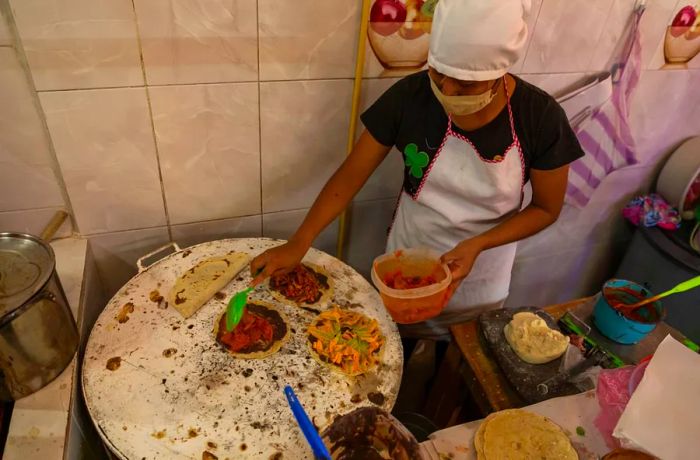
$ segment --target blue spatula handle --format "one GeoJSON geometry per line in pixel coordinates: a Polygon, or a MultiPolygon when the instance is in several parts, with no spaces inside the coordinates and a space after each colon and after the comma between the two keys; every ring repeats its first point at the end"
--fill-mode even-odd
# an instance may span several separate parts
{"type": "Polygon", "coordinates": [[[288,385],[283,389],[293,414],[300,428],[311,448],[316,458],[323,460],[331,460],[330,454],[314,426],[307,415],[297,398],[292,388],[288,385]]]}

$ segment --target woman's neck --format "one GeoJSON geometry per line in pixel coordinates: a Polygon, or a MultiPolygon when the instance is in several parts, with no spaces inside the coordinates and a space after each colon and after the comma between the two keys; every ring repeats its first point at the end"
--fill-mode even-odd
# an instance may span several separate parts
{"type": "Polygon", "coordinates": [[[477,113],[461,116],[452,115],[452,121],[456,126],[465,131],[473,131],[482,127],[494,120],[507,104],[507,94],[511,96],[515,90],[516,84],[515,79],[510,75],[506,73],[505,80],[502,77],[496,85],[497,93],[493,100],[484,108],[477,113]],[[506,92],[504,86],[504,80],[509,90],[506,92]]]}

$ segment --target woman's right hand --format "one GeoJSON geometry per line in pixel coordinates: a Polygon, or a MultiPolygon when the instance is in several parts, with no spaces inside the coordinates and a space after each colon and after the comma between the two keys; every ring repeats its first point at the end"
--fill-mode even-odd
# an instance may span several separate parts
{"type": "Polygon", "coordinates": [[[293,239],[286,243],[268,250],[253,259],[251,263],[250,270],[254,274],[261,270],[259,274],[251,281],[251,286],[258,285],[271,276],[285,273],[293,269],[299,264],[309,248],[309,246],[293,239]]]}

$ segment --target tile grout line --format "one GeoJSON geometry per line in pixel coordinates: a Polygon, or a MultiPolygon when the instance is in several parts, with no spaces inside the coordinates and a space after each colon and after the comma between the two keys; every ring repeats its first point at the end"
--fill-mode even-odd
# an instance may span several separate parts
{"type": "MultiPolygon", "coordinates": [[[[590,68],[593,61],[596,56],[596,51],[597,51],[604,36],[607,27],[610,23],[611,19],[611,13],[612,13],[615,1],[611,1],[609,7],[605,17],[605,21],[603,26],[594,46],[593,45],[593,50],[587,63],[586,64],[585,68],[588,69],[590,68]]],[[[617,41],[618,43],[622,39],[627,25],[627,23],[624,23],[620,36],[617,41]]],[[[616,58],[613,50],[613,56],[609,57],[608,62],[616,58]]],[[[634,4],[633,6],[633,10],[631,14],[634,14],[634,4]]],[[[591,70],[594,72],[597,70],[591,70]]]]}
{"type": "Polygon", "coordinates": [[[158,176],[160,185],[166,222],[166,226],[169,240],[173,242],[171,223],[163,178],[159,149],[155,128],[152,105],[145,66],[140,30],[138,25],[138,21],[135,4],[134,0],[131,0],[136,35],[143,80],[149,116],[158,172],[158,176]]]}
{"type": "MultiPolygon", "coordinates": [[[[521,71],[524,69],[527,59],[532,43],[534,36],[534,32],[536,29],[539,18],[544,2],[543,0],[540,4],[536,14],[532,29],[532,31],[527,32],[533,35],[530,37],[522,60],[521,71]]],[[[519,73],[522,75],[522,72],[519,73]]]]}
{"type": "Polygon", "coordinates": [[[260,41],[259,4],[259,0],[256,0],[256,32],[257,64],[257,77],[258,128],[259,152],[259,179],[260,215],[259,227],[261,236],[263,236],[264,227],[263,210],[263,175],[262,170],[263,166],[262,157],[262,128],[261,105],[261,93],[260,70],[260,41]]]}
{"type": "Polygon", "coordinates": [[[65,208],[68,212],[73,232],[80,233],[80,231],[77,220],[64,177],[61,166],[48,125],[45,112],[39,98],[39,92],[36,87],[26,55],[20,34],[14,19],[14,15],[8,0],[0,0],[0,10],[6,12],[6,23],[10,32],[15,40],[14,49],[15,54],[23,71],[25,79],[32,94],[32,102],[34,106],[41,124],[42,131],[47,143],[53,175],[59,187],[63,201],[61,208],[65,208]]]}

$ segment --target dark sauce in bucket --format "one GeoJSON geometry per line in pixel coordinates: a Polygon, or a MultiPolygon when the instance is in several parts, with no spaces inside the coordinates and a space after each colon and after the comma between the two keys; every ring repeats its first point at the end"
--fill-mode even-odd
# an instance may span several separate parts
{"type": "Polygon", "coordinates": [[[639,292],[627,287],[605,287],[603,291],[603,296],[609,305],[625,317],[633,321],[650,324],[657,323],[661,320],[661,315],[656,307],[656,301],[633,310],[631,310],[619,307],[634,304],[647,298],[649,294],[645,289],[639,292]]]}

